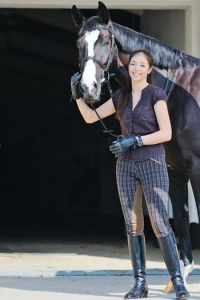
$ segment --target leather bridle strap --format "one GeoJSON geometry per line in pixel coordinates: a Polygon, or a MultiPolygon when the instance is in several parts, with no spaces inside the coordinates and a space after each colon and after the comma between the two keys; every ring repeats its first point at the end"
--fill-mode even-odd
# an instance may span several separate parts
{"type": "MultiPolygon", "coordinates": [[[[111,43],[111,47],[110,54],[109,56],[106,64],[103,64],[93,56],[84,57],[83,62],[87,62],[88,60],[92,60],[101,67],[104,71],[104,78],[106,83],[111,97],[112,97],[113,92],[110,83],[110,78],[115,74],[110,74],[110,72],[108,71],[111,64],[114,56],[118,50],[116,45],[115,42],[114,35],[111,28],[107,28],[101,27],[96,29],[103,30],[101,29],[110,31],[112,38],[111,43]]],[[[118,140],[122,137],[121,135],[117,135],[113,133],[113,130],[108,129],[104,122],[102,120],[95,107],[93,103],[91,103],[91,106],[95,112],[104,130],[103,131],[103,132],[108,134],[113,137],[117,138],[118,140]]]]}
{"type": "Polygon", "coordinates": [[[103,131],[103,132],[108,134],[113,137],[117,138],[118,140],[123,136],[121,135],[117,135],[113,133],[113,130],[108,129],[108,128],[103,121],[97,111],[93,103],[91,103],[91,105],[97,116],[104,130],[103,131]]]}
{"type": "Polygon", "coordinates": [[[110,94],[111,97],[113,93],[110,83],[110,78],[115,74],[110,74],[109,69],[110,66],[112,62],[114,56],[118,50],[116,45],[115,42],[114,35],[111,28],[107,28],[101,27],[96,29],[103,30],[108,30],[111,34],[111,39],[112,37],[111,44],[111,48],[107,63],[105,64],[103,64],[97,59],[93,56],[88,56],[83,59],[83,62],[87,62],[88,60],[92,60],[97,64],[104,70],[104,76],[106,85],[107,83],[108,90],[110,94]]]}

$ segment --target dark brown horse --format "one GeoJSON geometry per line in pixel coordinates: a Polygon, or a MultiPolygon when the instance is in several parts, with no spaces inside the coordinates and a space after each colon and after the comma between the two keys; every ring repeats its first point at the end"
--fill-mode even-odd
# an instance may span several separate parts
{"type": "Polygon", "coordinates": [[[175,230],[179,239],[180,255],[185,265],[192,263],[192,252],[190,242],[187,204],[187,183],[190,179],[192,186],[199,217],[200,217],[200,104],[200,60],[170,47],[162,42],[115,23],[111,22],[109,11],[103,3],[99,2],[97,15],[86,20],[74,5],[72,9],[72,14],[74,22],[79,29],[78,41],[80,70],[82,75],[81,85],[83,92],[83,97],[86,101],[90,101],[98,102],[100,99],[102,84],[106,82],[111,93],[109,81],[110,77],[110,73],[114,72],[119,83],[124,87],[127,82],[127,73],[126,68],[129,56],[132,51],[136,49],[148,49],[153,54],[154,60],[154,66],[150,79],[151,83],[164,89],[168,96],[168,106],[173,132],[173,137],[171,141],[165,144],[167,163],[169,167],[170,185],[170,193],[173,209],[175,230]]]}

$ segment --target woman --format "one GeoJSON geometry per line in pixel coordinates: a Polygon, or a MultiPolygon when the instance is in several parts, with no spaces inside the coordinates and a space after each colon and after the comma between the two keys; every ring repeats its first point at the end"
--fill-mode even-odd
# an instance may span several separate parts
{"type": "MultiPolygon", "coordinates": [[[[102,119],[116,112],[116,114],[119,120],[123,137],[121,139],[114,141],[110,147],[110,150],[117,158],[116,172],[119,195],[126,225],[129,249],[134,272],[135,283],[129,292],[125,295],[124,299],[135,299],[147,297],[148,293],[148,289],[146,280],[145,255],[145,239],[143,231],[142,197],[141,188],[142,187],[146,202],[153,230],[156,236],[175,289],[177,299],[181,300],[188,299],[189,295],[186,289],[181,275],[178,255],[174,236],[168,220],[168,195],[169,183],[164,151],[163,142],[171,140],[171,126],[166,103],[167,99],[163,90],[148,83],[147,78],[152,70],[153,60],[151,53],[145,50],[136,50],[131,55],[129,60],[128,69],[130,77],[130,84],[129,88],[119,90],[106,102],[96,109],[98,114],[102,119]]],[[[81,97],[81,93],[79,88],[80,74],[76,73],[72,78],[71,82],[72,96],[76,101],[81,114],[87,123],[93,123],[99,120],[95,111],[88,107],[88,106],[81,97]]]]}

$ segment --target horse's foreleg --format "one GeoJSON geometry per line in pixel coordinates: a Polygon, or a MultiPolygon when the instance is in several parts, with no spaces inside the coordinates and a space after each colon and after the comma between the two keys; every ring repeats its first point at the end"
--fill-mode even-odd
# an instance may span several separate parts
{"type": "MultiPolygon", "coordinates": [[[[169,192],[171,200],[173,210],[174,222],[174,228],[175,234],[178,240],[179,249],[180,255],[180,264],[183,278],[186,282],[187,275],[192,271],[193,265],[193,260],[191,243],[190,238],[189,226],[188,203],[188,190],[187,185],[188,179],[184,176],[175,172],[174,170],[169,170],[170,188],[169,192]]],[[[166,287],[164,291],[168,293],[174,290],[171,281],[166,287]]]]}
{"type": "Polygon", "coordinates": [[[184,262],[184,266],[185,265],[191,264],[193,259],[189,228],[189,221],[188,198],[188,179],[184,175],[176,173],[174,170],[168,170],[169,172],[170,185],[169,192],[173,210],[174,222],[174,226],[175,234],[178,240],[179,249],[180,253],[180,259],[184,262]]]}

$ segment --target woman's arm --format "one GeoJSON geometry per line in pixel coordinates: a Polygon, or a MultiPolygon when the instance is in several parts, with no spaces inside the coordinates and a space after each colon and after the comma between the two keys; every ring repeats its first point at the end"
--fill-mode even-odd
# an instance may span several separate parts
{"type": "MultiPolygon", "coordinates": [[[[79,110],[86,123],[93,123],[99,120],[99,119],[95,111],[88,106],[82,98],[80,98],[76,100],[79,110]]],[[[110,97],[110,99],[96,109],[97,112],[101,119],[113,114],[116,112],[113,103],[112,99],[110,97]]]]}
{"type": "Polygon", "coordinates": [[[159,100],[154,106],[154,108],[157,120],[159,127],[159,131],[158,131],[154,133],[143,136],[142,137],[143,145],[148,145],[157,144],[171,140],[172,132],[170,120],[166,102],[163,100],[159,100]]]}

